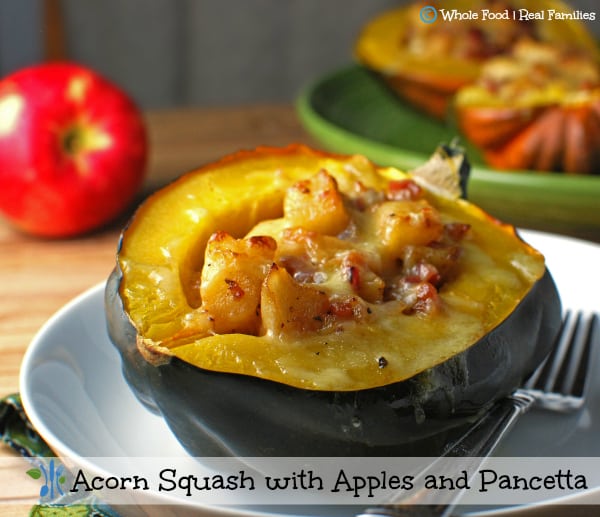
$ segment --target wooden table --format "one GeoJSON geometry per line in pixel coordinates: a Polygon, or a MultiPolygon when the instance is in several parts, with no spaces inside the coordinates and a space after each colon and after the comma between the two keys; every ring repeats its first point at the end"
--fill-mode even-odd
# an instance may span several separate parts
{"type": "MultiPolygon", "coordinates": [[[[117,241],[125,217],[105,229],[80,238],[65,240],[42,240],[17,233],[4,222],[0,222],[0,397],[17,392],[20,364],[28,344],[41,325],[66,302],[89,287],[106,279],[114,264],[117,241]]],[[[143,194],[149,193],[184,172],[241,148],[253,148],[260,145],[284,145],[294,142],[316,145],[301,127],[291,106],[283,105],[150,112],[147,117],[151,146],[149,172],[143,194]]],[[[29,478],[25,473],[25,463],[7,446],[0,444],[0,515],[27,515],[32,504],[37,501],[40,483],[29,478]]]]}

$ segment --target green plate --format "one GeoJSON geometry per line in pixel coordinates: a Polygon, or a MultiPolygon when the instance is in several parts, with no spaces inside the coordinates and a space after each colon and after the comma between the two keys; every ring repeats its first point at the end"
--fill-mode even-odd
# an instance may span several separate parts
{"type": "MultiPolygon", "coordinates": [[[[404,104],[374,75],[360,66],[349,66],[317,81],[302,92],[297,101],[298,115],[305,128],[324,148],[334,152],[364,154],[376,163],[410,169],[424,162],[440,143],[447,143],[459,136],[456,128],[423,115],[404,104]]],[[[529,171],[507,172],[495,171],[484,165],[479,152],[460,139],[473,166],[468,195],[471,200],[496,217],[519,226],[596,239],[600,238],[600,176],[577,176],[554,173],[537,173],[529,171]]]]}

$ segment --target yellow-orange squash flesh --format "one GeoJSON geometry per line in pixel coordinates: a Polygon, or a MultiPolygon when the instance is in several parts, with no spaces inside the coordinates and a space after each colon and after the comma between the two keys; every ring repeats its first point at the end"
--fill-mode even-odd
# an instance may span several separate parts
{"type": "MultiPolygon", "coordinates": [[[[341,193],[384,191],[407,180],[420,181],[397,169],[377,167],[362,156],[336,156],[297,146],[282,149],[266,148],[240,153],[187,174],[146,200],[123,233],[117,262],[120,273],[119,298],[138,336],[138,347],[147,358],[158,362],[173,355],[206,370],[243,374],[312,390],[359,390],[396,383],[443,362],[473,345],[507,318],[545,272],[544,258],[516,236],[513,228],[500,223],[469,202],[433,192],[421,181],[419,202],[412,206],[419,216],[418,231],[411,234],[378,231],[377,221],[397,218],[405,205],[398,201],[397,210],[380,209],[360,232],[353,229],[353,242],[366,256],[393,263],[394,251],[384,243],[397,243],[398,254],[410,244],[435,240],[439,229],[455,223],[469,229],[460,242],[460,256],[437,293],[439,304],[434,311],[403,311],[401,304],[383,300],[375,276],[364,291],[355,293],[362,307],[361,317],[336,320],[329,326],[304,316],[305,327],[278,332],[276,322],[293,320],[286,311],[293,295],[304,296],[303,286],[282,267],[270,267],[270,261],[282,232],[310,232],[314,239],[336,242],[349,232],[350,218],[338,226],[318,212],[305,211],[295,198],[311,191],[299,187],[309,180],[326,185],[331,177],[341,193]],[[210,313],[220,314],[219,298],[202,299],[221,272],[212,265],[232,250],[232,257],[247,252],[249,245],[254,251],[253,267],[265,272],[262,288],[262,321],[237,332],[215,327],[210,313]],[[301,229],[303,220],[311,229],[301,229]]],[[[355,288],[351,275],[322,283],[324,292],[355,288]]],[[[334,214],[339,222],[344,207],[330,198],[324,200],[322,212],[334,214]]],[[[234,298],[240,285],[224,276],[222,284],[234,298]]],[[[319,294],[311,293],[315,308],[322,302],[319,294]]]]}

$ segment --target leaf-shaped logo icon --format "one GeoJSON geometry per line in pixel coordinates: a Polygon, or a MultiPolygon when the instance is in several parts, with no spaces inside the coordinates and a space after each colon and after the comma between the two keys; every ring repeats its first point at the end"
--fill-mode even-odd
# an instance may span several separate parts
{"type": "Polygon", "coordinates": [[[26,472],[30,477],[34,479],[38,479],[40,478],[42,474],[40,469],[38,468],[35,468],[31,469],[26,472]]]}

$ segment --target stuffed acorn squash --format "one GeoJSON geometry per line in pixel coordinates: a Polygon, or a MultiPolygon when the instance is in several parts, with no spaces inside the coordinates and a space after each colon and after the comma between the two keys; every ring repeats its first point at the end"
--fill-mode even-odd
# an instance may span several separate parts
{"type": "Polygon", "coordinates": [[[187,174],[154,195],[142,205],[122,233],[116,267],[105,288],[109,335],[122,355],[125,377],[140,400],[163,416],[185,447],[194,455],[312,455],[437,454],[449,432],[516,387],[547,353],[560,321],[560,301],[542,255],[520,240],[511,226],[505,226],[459,196],[458,171],[466,168],[461,156],[442,147],[426,165],[408,174],[393,168],[378,167],[361,156],[340,156],[294,146],[241,152],[187,174]]]}
{"type": "Polygon", "coordinates": [[[514,47],[510,55],[493,59],[486,63],[477,81],[459,91],[455,101],[456,118],[461,129],[467,138],[481,148],[488,163],[500,169],[524,169],[584,174],[594,174],[600,171],[600,65],[586,53],[578,52],[572,49],[529,41],[523,41],[514,47]]]}
{"type": "Polygon", "coordinates": [[[538,13],[570,13],[571,9],[560,0],[543,0],[535,3],[535,11],[530,0],[450,0],[442,2],[420,1],[381,14],[365,25],[355,43],[355,55],[359,62],[376,73],[402,98],[414,106],[438,118],[444,118],[455,92],[478,78],[482,64],[493,57],[510,53],[514,45],[525,39],[581,49],[598,56],[597,45],[582,23],[575,19],[551,19],[549,14],[543,21],[527,15],[538,13]]]}

